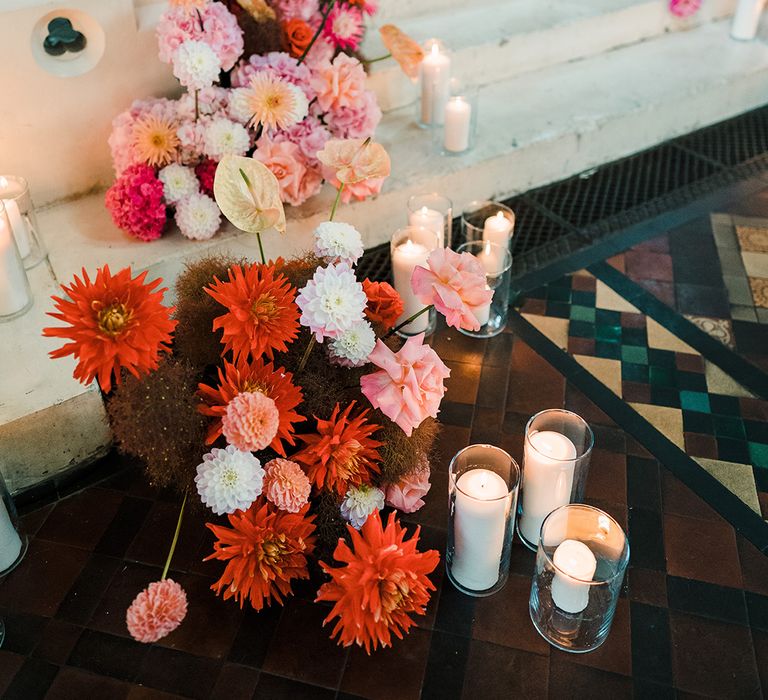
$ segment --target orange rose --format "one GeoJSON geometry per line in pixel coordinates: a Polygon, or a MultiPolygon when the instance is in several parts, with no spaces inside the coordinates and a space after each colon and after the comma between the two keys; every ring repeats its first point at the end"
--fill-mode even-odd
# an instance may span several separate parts
{"type": "Polygon", "coordinates": [[[289,47],[289,51],[292,56],[297,58],[301,56],[309,45],[313,36],[313,32],[310,26],[304,21],[298,18],[293,18],[282,24],[283,28],[289,47]]]}
{"type": "Polygon", "coordinates": [[[368,300],[365,314],[372,322],[382,324],[386,330],[392,329],[404,310],[402,299],[396,290],[386,282],[373,282],[367,279],[363,283],[363,288],[368,300]]]}

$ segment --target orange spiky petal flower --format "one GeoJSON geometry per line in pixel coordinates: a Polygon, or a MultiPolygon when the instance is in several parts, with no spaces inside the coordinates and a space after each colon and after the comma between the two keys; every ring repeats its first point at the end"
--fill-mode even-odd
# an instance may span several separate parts
{"type": "Polygon", "coordinates": [[[214,299],[227,308],[228,312],[215,318],[213,322],[213,331],[222,330],[223,354],[231,350],[235,361],[242,356],[258,357],[264,353],[271,360],[275,351],[285,352],[288,344],[297,337],[299,326],[299,310],[295,303],[296,291],[285,276],[275,272],[274,265],[252,264],[247,266],[233,265],[228,272],[228,280],[223,282],[215,277],[212,285],[204,290],[214,299]]]}
{"type": "Polygon", "coordinates": [[[278,509],[261,496],[245,511],[239,510],[227,517],[232,528],[206,523],[217,538],[213,553],[204,560],[215,559],[228,562],[221,577],[211,588],[218,594],[222,593],[225,600],[234,597],[241,607],[247,599],[257,612],[274,599],[282,605],[284,598],[292,593],[291,580],[309,578],[306,559],[314,550],[314,516],[307,516],[308,503],[298,513],[289,513],[278,509]]]}
{"type": "Polygon", "coordinates": [[[330,601],[336,603],[324,621],[324,625],[338,617],[330,637],[338,637],[338,643],[346,647],[354,643],[364,648],[368,654],[379,646],[390,647],[392,634],[401,639],[414,624],[411,614],[423,615],[431,594],[435,587],[427,576],[436,568],[440,558],[437,550],[417,551],[420,527],[411,539],[406,539],[406,532],[391,513],[384,529],[378,511],[374,511],[367,519],[360,532],[348,525],[352,543],[351,549],[341,538],[334,552],[334,558],[346,566],[333,567],[321,561],[320,565],[331,580],[320,587],[316,601],[330,601]]]}
{"type": "Polygon", "coordinates": [[[356,401],[352,401],[340,416],[340,407],[337,403],[329,420],[317,419],[317,433],[296,436],[306,444],[302,450],[292,457],[295,461],[305,466],[310,481],[319,488],[334,489],[342,496],[349,487],[370,483],[371,474],[380,472],[377,463],[380,459],[377,448],[384,444],[369,437],[381,427],[377,424],[369,423],[366,418],[370,410],[366,409],[354,417],[349,418],[356,401]]]}
{"type": "Polygon", "coordinates": [[[47,314],[70,325],[63,327],[50,327],[43,329],[43,336],[63,338],[72,341],[49,353],[53,359],[72,355],[79,361],[72,375],[85,385],[96,378],[103,391],[109,392],[112,386],[112,375],[118,384],[123,367],[138,378],[157,368],[160,354],[170,350],[171,335],[177,323],[170,317],[174,309],[161,304],[166,288],[156,289],[163,281],[158,278],[145,285],[146,271],[132,279],[131,268],[125,268],[113,276],[106,265],[97,271],[95,278],[92,282],[84,268],[81,280],[77,275],[69,286],[61,285],[68,299],[52,296],[57,312],[47,314]]]}
{"type": "Polygon", "coordinates": [[[212,444],[222,433],[222,420],[229,402],[240,393],[259,391],[274,401],[279,413],[279,421],[277,434],[270,444],[271,448],[285,458],[286,454],[284,443],[290,446],[295,445],[293,424],[306,420],[295,409],[303,400],[302,390],[292,383],[293,375],[282,367],[276,369],[273,363],[264,361],[262,357],[251,361],[242,356],[235,365],[224,360],[224,367],[218,369],[219,385],[215,388],[202,383],[198,385],[198,395],[206,402],[197,409],[203,414],[217,419],[209,426],[205,444],[212,444]]]}

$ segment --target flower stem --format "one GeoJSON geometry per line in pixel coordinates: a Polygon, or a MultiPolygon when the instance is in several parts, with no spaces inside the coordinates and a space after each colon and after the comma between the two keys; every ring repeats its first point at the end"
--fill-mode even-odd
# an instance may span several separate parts
{"type": "Polygon", "coordinates": [[[257,231],[256,233],[262,264],[266,264],[266,261],[262,243],[260,232],[257,231]]]}
{"type": "Polygon", "coordinates": [[[196,11],[200,27],[201,32],[205,33],[205,30],[203,18],[201,13],[199,9],[196,8],[196,11]]]}
{"type": "Polygon", "coordinates": [[[195,90],[194,94],[195,106],[195,121],[196,123],[199,119],[199,90],[195,90]]]}
{"type": "Polygon", "coordinates": [[[387,339],[400,330],[412,322],[420,316],[434,307],[430,304],[412,315],[404,321],[395,327],[382,337],[383,339],[387,339]]]}
{"type": "Polygon", "coordinates": [[[342,192],[344,188],[344,183],[340,183],[330,214],[329,221],[333,221],[336,211],[340,201],[342,192]]]}
{"type": "Polygon", "coordinates": [[[310,42],[298,60],[299,64],[303,63],[312,47],[318,38],[324,27],[328,17],[332,9],[335,4],[336,0],[330,0],[325,10],[322,15],[322,19],[317,29],[310,42]]]}
{"type": "Polygon", "coordinates": [[[314,334],[313,334],[304,352],[297,370],[297,374],[301,372],[304,368],[307,362],[313,348],[316,342],[316,338],[314,334]]]}
{"type": "Polygon", "coordinates": [[[181,506],[174,535],[165,565],[162,573],[161,580],[165,580],[177,544],[180,531],[187,498],[187,493],[185,492],[181,506]]]}
{"type": "Polygon", "coordinates": [[[363,59],[363,63],[369,64],[385,60],[392,57],[392,53],[388,53],[388,54],[372,59],[363,59]]]}

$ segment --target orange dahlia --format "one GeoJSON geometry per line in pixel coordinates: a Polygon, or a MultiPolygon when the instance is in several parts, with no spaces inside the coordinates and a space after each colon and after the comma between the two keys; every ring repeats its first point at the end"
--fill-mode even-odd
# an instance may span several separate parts
{"type": "Polygon", "coordinates": [[[239,510],[228,516],[231,528],[208,523],[207,526],[218,539],[214,544],[214,551],[206,560],[215,559],[228,562],[221,577],[211,588],[219,595],[222,591],[225,601],[233,596],[241,608],[247,599],[258,612],[274,598],[282,605],[284,598],[292,593],[291,586],[292,579],[308,579],[307,558],[314,550],[314,516],[307,516],[308,504],[295,513],[278,510],[261,496],[245,511],[239,510]]]}
{"type": "Polygon", "coordinates": [[[86,271],[82,271],[82,281],[77,275],[69,286],[61,285],[68,298],[52,297],[59,313],[47,313],[52,317],[70,324],[65,327],[50,327],[43,329],[43,336],[63,338],[72,341],[49,353],[53,359],[72,355],[79,361],[72,375],[85,385],[96,378],[103,391],[110,392],[113,373],[116,383],[120,382],[120,372],[123,367],[137,377],[157,369],[160,353],[169,351],[169,345],[176,322],[170,317],[174,309],[161,304],[165,289],[154,289],[163,282],[159,278],[145,285],[147,270],[132,280],[130,268],[125,268],[113,276],[107,265],[98,270],[95,279],[91,281],[86,271]]]}
{"type": "Polygon", "coordinates": [[[329,420],[317,419],[317,433],[296,436],[307,445],[292,458],[306,467],[309,479],[319,488],[334,489],[342,496],[350,486],[357,486],[370,482],[371,473],[379,473],[377,462],[380,458],[377,448],[384,444],[369,437],[381,427],[367,421],[368,408],[364,410],[354,417],[349,417],[356,401],[352,401],[340,416],[340,407],[338,402],[329,420]]]}
{"type": "Polygon", "coordinates": [[[352,543],[352,548],[341,538],[334,552],[334,558],[346,566],[333,567],[321,561],[320,566],[332,579],[320,587],[316,601],[330,601],[336,603],[324,621],[324,625],[338,617],[331,638],[337,637],[340,645],[349,646],[353,643],[365,648],[368,654],[380,645],[387,648],[391,643],[391,633],[401,640],[414,624],[411,614],[423,615],[434,586],[427,576],[439,563],[439,553],[433,549],[420,553],[417,549],[420,527],[411,539],[406,539],[406,532],[391,513],[384,529],[378,511],[374,511],[367,519],[360,532],[348,525],[352,543]]]}
{"type": "Polygon", "coordinates": [[[227,308],[228,312],[214,319],[213,330],[223,330],[222,341],[225,345],[224,352],[232,350],[235,361],[242,356],[258,357],[264,353],[271,360],[275,351],[286,352],[288,343],[297,338],[299,311],[295,303],[296,291],[283,275],[275,273],[274,265],[252,264],[244,267],[233,265],[228,272],[228,280],[223,282],[216,278],[206,292],[218,302],[227,308]]]}
{"type": "Polygon", "coordinates": [[[201,413],[216,419],[208,429],[206,444],[212,444],[222,433],[222,420],[226,413],[229,402],[242,392],[260,392],[273,400],[279,413],[279,421],[277,434],[270,444],[271,448],[283,457],[287,456],[283,442],[291,446],[295,445],[293,424],[306,420],[294,409],[304,400],[301,390],[292,383],[293,375],[282,367],[276,369],[273,363],[264,361],[262,357],[252,360],[241,357],[235,365],[224,360],[224,367],[218,369],[219,385],[215,388],[202,383],[198,385],[198,394],[205,402],[198,408],[201,413]]]}

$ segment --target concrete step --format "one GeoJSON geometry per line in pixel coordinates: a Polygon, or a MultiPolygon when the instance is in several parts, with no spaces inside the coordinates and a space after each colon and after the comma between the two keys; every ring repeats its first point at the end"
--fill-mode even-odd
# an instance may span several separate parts
{"type": "MultiPolygon", "coordinates": [[[[430,133],[415,126],[411,107],[386,114],[377,137],[391,151],[393,171],[381,195],[374,200],[342,206],[337,217],[360,228],[367,248],[387,241],[394,230],[406,223],[406,197],[420,191],[437,191],[453,198],[455,215],[472,199],[507,196],[566,177],[764,104],[768,90],[768,47],[764,42],[742,43],[729,40],[727,22],[720,21],[682,33],[671,33],[604,54],[523,74],[485,86],[481,91],[478,147],[464,156],[444,159],[434,151],[430,133]]],[[[51,343],[40,336],[44,311],[50,309],[51,280],[34,273],[35,310],[16,321],[0,326],[0,338],[14,371],[10,382],[0,381],[0,423],[8,423],[0,434],[0,444],[19,434],[31,442],[52,443],[62,456],[48,455],[48,472],[66,469],[72,461],[68,456],[80,452],[94,453],[93,440],[108,442],[97,394],[70,381],[71,364],[45,359],[51,343]],[[94,422],[91,433],[72,431],[50,440],[48,425],[57,425],[67,402],[81,400],[92,403],[82,419],[94,422]]],[[[151,244],[135,241],[115,230],[104,207],[102,194],[96,194],[39,211],[40,225],[46,236],[54,277],[65,282],[83,267],[92,270],[107,262],[114,270],[129,264],[172,282],[185,261],[215,249],[256,259],[257,251],[252,237],[229,229],[205,244],[185,240],[176,231],[151,244]]],[[[334,193],[329,189],[299,209],[289,207],[289,233],[264,237],[268,256],[289,255],[310,247],[312,230],[329,212],[334,193]]],[[[13,484],[27,483],[18,477],[13,484]]]]}
{"type": "MultiPolygon", "coordinates": [[[[684,20],[675,17],[668,11],[666,3],[650,0],[502,0],[464,5],[445,0],[443,11],[427,15],[407,16],[395,23],[420,43],[432,37],[440,38],[452,52],[452,75],[465,85],[486,85],[551,66],[596,55],[673,32],[689,30],[733,14],[736,0],[714,0],[705,4],[695,16],[684,20]]],[[[404,75],[392,59],[371,64],[370,83],[384,112],[412,103],[418,96],[418,87],[404,75]]],[[[378,32],[373,29],[385,22],[376,17],[363,45],[363,55],[372,58],[386,54],[378,32]]]]}

